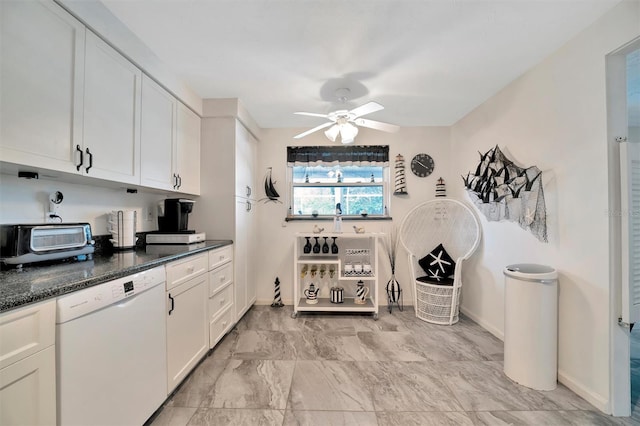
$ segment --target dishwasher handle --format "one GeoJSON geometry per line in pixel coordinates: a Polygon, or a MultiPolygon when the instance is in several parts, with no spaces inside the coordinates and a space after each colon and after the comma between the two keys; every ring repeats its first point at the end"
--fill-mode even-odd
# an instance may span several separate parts
{"type": "Polygon", "coordinates": [[[170,293],[168,293],[168,298],[170,299],[171,303],[171,307],[168,312],[168,315],[171,315],[172,311],[174,310],[175,302],[174,298],[172,297],[170,293]]]}

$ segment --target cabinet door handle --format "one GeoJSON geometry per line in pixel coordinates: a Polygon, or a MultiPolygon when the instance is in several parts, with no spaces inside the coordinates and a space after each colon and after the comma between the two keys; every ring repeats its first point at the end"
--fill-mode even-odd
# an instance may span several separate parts
{"type": "Polygon", "coordinates": [[[247,212],[251,211],[252,207],[251,202],[247,201],[246,204],[246,210],[247,212]]]}
{"type": "Polygon", "coordinates": [[[252,191],[250,186],[246,186],[246,194],[247,196],[251,196],[251,193],[252,191]]]}
{"type": "Polygon", "coordinates": [[[93,164],[93,155],[90,151],[89,148],[86,148],[86,152],[89,157],[89,164],[87,168],[86,166],[86,172],[88,173],[90,168],[92,168],[93,164]]]}
{"type": "Polygon", "coordinates": [[[77,167],[77,171],[80,171],[80,169],[83,164],[84,153],[82,149],[81,149],[79,145],[77,145],[76,149],[80,156],[79,157],[79,162],[76,167],[77,167]]]}
{"type": "Polygon", "coordinates": [[[175,304],[174,298],[172,297],[170,293],[167,295],[171,302],[171,307],[169,311],[168,310],[168,315],[171,315],[172,311],[173,312],[175,304]]]}
{"type": "Polygon", "coordinates": [[[178,190],[181,186],[182,184],[182,179],[180,175],[179,174],[177,175],[178,181],[178,186],[177,184],[178,190]]]}
{"type": "Polygon", "coordinates": [[[178,183],[178,178],[177,174],[174,173],[173,175],[174,181],[173,189],[177,189],[178,183]]]}

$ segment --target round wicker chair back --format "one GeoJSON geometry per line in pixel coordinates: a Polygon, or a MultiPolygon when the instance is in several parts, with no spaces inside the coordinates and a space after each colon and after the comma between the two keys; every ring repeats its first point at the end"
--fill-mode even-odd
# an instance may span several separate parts
{"type": "Polygon", "coordinates": [[[479,245],[480,237],[480,228],[478,220],[469,207],[460,201],[449,199],[436,199],[418,205],[405,216],[400,227],[399,236],[401,242],[409,254],[409,263],[413,285],[416,316],[426,321],[441,324],[452,324],[458,321],[459,299],[462,278],[460,270],[462,261],[469,258],[479,245]],[[425,275],[417,261],[436,248],[440,243],[457,263],[453,286],[444,286],[424,283],[416,280],[420,276],[425,275]]]}

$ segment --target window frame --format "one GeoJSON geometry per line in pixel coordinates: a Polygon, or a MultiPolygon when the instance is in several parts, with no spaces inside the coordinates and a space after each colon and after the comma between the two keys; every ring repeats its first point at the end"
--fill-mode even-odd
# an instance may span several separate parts
{"type": "MultiPolygon", "coordinates": [[[[286,180],[288,189],[287,194],[288,196],[287,221],[298,220],[333,220],[335,215],[324,215],[320,214],[316,216],[309,214],[305,214],[299,215],[292,212],[295,187],[353,187],[376,186],[382,186],[383,194],[383,205],[384,213],[380,215],[375,215],[369,214],[363,217],[361,214],[353,215],[342,214],[341,217],[346,220],[391,220],[390,204],[391,198],[391,177],[390,164],[385,165],[381,164],[383,176],[381,182],[356,182],[352,183],[338,182],[333,183],[293,182],[293,171],[294,165],[287,164],[286,180]]],[[[324,166],[335,165],[335,163],[314,163],[313,166],[324,165],[324,166]]],[[[347,165],[353,166],[352,163],[347,165]]]]}

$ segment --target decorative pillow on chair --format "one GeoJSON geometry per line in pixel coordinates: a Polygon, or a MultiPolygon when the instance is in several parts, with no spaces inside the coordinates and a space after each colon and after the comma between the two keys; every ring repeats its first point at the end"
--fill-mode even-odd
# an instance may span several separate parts
{"type": "Polygon", "coordinates": [[[446,251],[442,244],[440,244],[424,257],[418,261],[419,264],[426,273],[428,278],[437,281],[443,280],[454,274],[456,264],[454,261],[446,251]]]}

